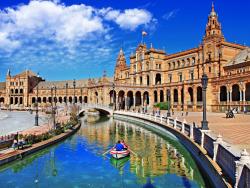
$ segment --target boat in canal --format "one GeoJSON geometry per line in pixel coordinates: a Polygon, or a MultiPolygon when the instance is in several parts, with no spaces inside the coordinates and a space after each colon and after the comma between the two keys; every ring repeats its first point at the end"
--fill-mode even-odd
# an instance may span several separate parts
{"type": "Polygon", "coordinates": [[[110,154],[111,154],[113,158],[118,159],[124,158],[130,155],[130,151],[128,150],[117,151],[114,149],[113,148],[110,152],[110,154]]]}

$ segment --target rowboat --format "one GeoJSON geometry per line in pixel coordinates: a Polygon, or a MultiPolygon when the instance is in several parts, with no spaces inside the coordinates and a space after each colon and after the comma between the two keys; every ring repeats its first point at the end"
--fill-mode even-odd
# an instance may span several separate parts
{"type": "Polygon", "coordinates": [[[111,154],[113,158],[118,159],[119,159],[129,156],[130,154],[129,150],[115,151],[117,150],[113,149],[110,151],[110,155],[111,154]]]}

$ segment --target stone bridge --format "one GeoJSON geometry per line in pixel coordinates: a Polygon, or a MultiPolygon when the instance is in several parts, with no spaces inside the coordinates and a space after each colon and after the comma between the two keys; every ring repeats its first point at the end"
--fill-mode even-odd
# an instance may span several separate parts
{"type": "Polygon", "coordinates": [[[79,114],[80,116],[84,114],[84,112],[90,109],[94,109],[100,112],[100,114],[107,115],[113,115],[113,108],[107,105],[93,104],[86,103],[80,106],[79,114]]]}

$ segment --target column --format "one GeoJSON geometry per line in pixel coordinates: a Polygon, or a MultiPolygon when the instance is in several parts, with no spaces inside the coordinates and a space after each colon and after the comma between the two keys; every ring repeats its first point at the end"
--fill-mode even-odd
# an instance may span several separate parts
{"type": "Polygon", "coordinates": [[[136,99],[135,101],[136,98],[134,93],[133,98],[133,104],[135,109],[136,103],[136,99]]]}
{"type": "Polygon", "coordinates": [[[197,89],[195,88],[193,88],[193,111],[196,111],[197,103],[197,89]]]}
{"type": "Polygon", "coordinates": [[[245,96],[245,91],[246,93],[245,87],[242,92],[244,93],[242,93],[243,107],[243,112],[247,111],[246,110],[245,101],[246,101],[245,96]]]}
{"type": "Polygon", "coordinates": [[[127,96],[125,95],[124,97],[125,103],[124,109],[125,108],[124,110],[127,110],[127,96]]]}
{"type": "Polygon", "coordinates": [[[119,97],[117,93],[116,96],[116,109],[120,110],[119,109],[120,106],[119,105],[119,98],[117,97],[119,97]]]}
{"type": "Polygon", "coordinates": [[[143,95],[142,93],[141,98],[141,106],[143,107],[144,106],[143,95]]]}
{"type": "Polygon", "coordinates": [[[177,107],[180,111],[181,109],[181,103],[182,105],[181,96],[181,89],[178,88],[178,107],[177,107]]]}
{"type": "Polygon", "coordinates": [[[242,92],[244,91],[240,90],[240,103],[242,100],[242,92]]]}

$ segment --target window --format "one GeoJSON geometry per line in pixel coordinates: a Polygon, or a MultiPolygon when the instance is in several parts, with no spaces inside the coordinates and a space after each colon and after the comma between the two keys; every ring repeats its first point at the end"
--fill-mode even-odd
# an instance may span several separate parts
{"type": "Polygon", "coordinates": [[[161,69],[161,64],[159,64],[159,69],[161,69]]]}
{"type": "Polygon", "coordinates": [[[142,85],[142,77],[140,77],[140,85],[142,85]]]}
{"type": "Polygon", "coordinates": [[[136,71],[136,65],[134,65],[133,70],[134,68],[134,74],[136,71]]]}
{"type": "Polygon", "coordinates": [[[211,67],[209,67],[209,73],[211,73],[211,67]]]}
{"type": "Polygon", "coordinates": [[[171,74],[167,77],[169,77],[169,83],[172,83],[172,75],[171,74]]]}
{"type": "Polygon", "coordinates": [[[182,82],[182,74],[179,74],[179,81],[182,82]]]}
{"type": "Polygon", "coordinates": [[[190,74],[190,80],[192,80],[193,82],[194,78],[194,73],[192,71],[190,74]]]}
{"type": "Polygon", "coordinates": [[[136,78],[134,78],[134,84],[136,84],[136,78]]]}

